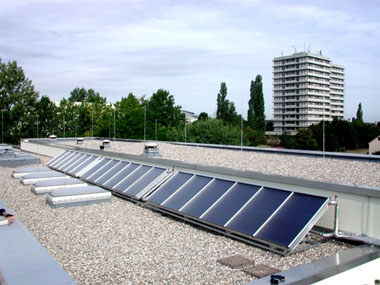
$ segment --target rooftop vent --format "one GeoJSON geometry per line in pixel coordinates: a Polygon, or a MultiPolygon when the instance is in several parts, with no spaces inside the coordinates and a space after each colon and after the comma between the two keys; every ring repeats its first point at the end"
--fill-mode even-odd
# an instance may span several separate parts
{"type": "Polygon", "coordinates": [[[105,139],[105,140],[102,141],[102,144],[103,148],[110,148],[110,140],[105,139]]]}
{"type": "Polygon", "coordinates": [[[157,143],[151,142],[146,142],[144,148],[142,155],[148,157],[162,157],[160,156],[158,148],[157,143]]]}
{"type": "Polygon", "coordinates": [[[55,135],[51,135],[48,137],[50,142],[56,142],[57,140],[57,136],[55,135]]]}
{"type": "Polygon", "coordinates": [[[84,139],[82,138],[77,138],[76,143],[77,144],[83,144],[84,143],[84,139]]]}

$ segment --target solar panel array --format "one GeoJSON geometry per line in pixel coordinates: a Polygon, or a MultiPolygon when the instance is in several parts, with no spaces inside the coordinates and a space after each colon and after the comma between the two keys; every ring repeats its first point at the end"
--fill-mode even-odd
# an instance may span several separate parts
{"type": "Polygon", "coordinates": [[[292,251],[299,243],[328,207],[329,198],[299,193],[291,191],[250,184],[182,171],[171,172],[166,168],[93,155],[67,150],[49,162],[49,167],[66,173],[110,190],[119,195],[135,199],[140,199],[153,208],[197,223],[226,233],[271,249],[275,251],[292,251]]]}
{"type": "Polygon", "coordinates": [[[273,244],[285,249],[294,248],[310,229],[322,210],[327,208],[328,198],[304,194],[283,190],[248,184],[183,172],[177,172],[144,200],[159,209],[179,214],[218,228],[224,229],[235,234],[264,243],[273,244]]]}
{"type": "Polygon", "coordinates": [[[118,194],[136,199],[139,199],[154,186],[156,182],[168,175],[167,168],[156,167],[137,163],[132,163],[128,161],[103,157],[67,150],[47,164],[49,167],[80,178],[80,179],[113,191],[118,194]]]}

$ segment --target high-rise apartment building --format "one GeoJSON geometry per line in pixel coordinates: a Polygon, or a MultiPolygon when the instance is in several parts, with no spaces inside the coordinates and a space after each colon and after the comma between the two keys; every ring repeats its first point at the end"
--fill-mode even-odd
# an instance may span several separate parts
{"type": "Polygon", "coordinates": [[[306,128],[313,124],[318,124],[321,120],[330,121],[335,117],[343,120],[344,112],[344,67],[339,65],[333,64],[330,59],[319,54],[314,54],[303,52],[299,52],[289,56],[282,56],[273,59],[273,81],[274,123],[274,131],[280,133],[284,131],[295,131],[301,128],[306,128]]]}

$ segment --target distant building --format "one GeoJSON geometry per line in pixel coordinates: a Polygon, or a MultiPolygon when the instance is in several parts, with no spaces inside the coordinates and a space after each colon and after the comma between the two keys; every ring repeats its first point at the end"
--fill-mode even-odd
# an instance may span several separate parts
{"type": "Polygon", "coordinates": [[[370,142],[369,143],[369,154],[373,154],[377,152],[380,152],[380,136],[377,137],[370,142]]]}
{"type": "Polygon", "coordinates": [[[195,113],[188,111],[184,110],[181,110],[182,113],[185,114],[186,121],[190,123],[192,123],[196,121],[197,119],[198,121],[198,117],[199,116],[195,115],[195,113]]]}
{"type": "Polygon", "coordinates": [[[318,124],[321,120],[331,121],[335,117],[343,120],[344,112],[344,67],[339,65],[333,64],[330,59],[319,54],[314,54],[303,52],[299,52],[291,55],[274,58],[273,63],[273,88],[274,118],[274,131],[278,133],[285,131],[295,132],[300,128],[306,128],[313,124],[318,124]]]}

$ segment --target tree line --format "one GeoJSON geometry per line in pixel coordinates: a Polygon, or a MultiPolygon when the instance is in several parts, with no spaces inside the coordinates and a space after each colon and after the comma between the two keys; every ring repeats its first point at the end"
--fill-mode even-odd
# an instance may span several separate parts
{"type": "Polygon", "coordinates": [[[139,98],[131,93],[112,104],[93,89],[77,88],[73,89],[67,98],[63,98],[58,104],[53,103],[47,95],[40,96],[29,79],[25,75],[22,67],[17,65],[16,61],[2,63],[0,57],[0,103],[2,115],[2,142],[17,144],[21,138],[36,138],[47,137],[54,134],[58,137],[101,137],[175,141],[223,144],[240,144],[242,138],[241,134],[244,133],[244,145],[255,145],[264,142],[265,120],[261,76],[257,76],[256,80],[251,85],[251,98],[249,102],[248,121],[243,120],[242,116],[237,114],[234,103],[227,99],[227,86],[225,82],[221,83],[220,91],[217,97],[217,118],[212,118],[203,111],[196,122],[192,123],[186,122],[185,116],[181,111],[181,106],[175,104],[174,96],[164,89],[159,89],[148,98],[144,96],[139,98]],[[259,99],[261,103],[259,109],[256,103],[259,99]]]}
{"type": "Polygon", "coordinates": [[[296,136],[290,136],[290,132],[284,132],[280,137],[281,145],[286,148],[295,149],[313,150],[342,151],[351,150],[361,148],[368,148],[368,143],[380,134],[380,122],[376,124],[370,123],[365,123],[363,120],[363,112],[361,104],[360,102],[359,104],[356,117],[350,121],[334,119],[331,121],[322,121],[316,125],[312,125],[305,129],[300,129],[296,136]]]}
{"type": "MultiPolygon", "coordinates": [[[[16,61],[2,63],[0,57],[0,103],[2,118],[2,142],[18,145],[20,138],[36,138],[47,137],[53,134],[59,137],[100,137],[192,142],[199,143],[222,144],[253,146],[266,144],[265,131],[273,131],[273,123],[265,120],[264,98],[262,78],[260,74],[251,82],[249,90],[250,94],[248,105],[247,120],[237,113],[234,102],[227,99],[228,91],[226,82],[221,82],[220,89],[216,96],[216,118],[212,118],[205,112],[200,113],[197,121],[191,123],[186,121],[185,115],[181,111],[181,106],[175,104],[174,96],[164,89],[159,89],[149,97],[144,96],[138,97],[131,93],[112,104],[93,89],[76,88],[71,91],[67,98],[63,98],[58,104],[53,103],[47,95],[40,96],[29,79],[25,75],[22,67],[18,66],[16,61]]],[[[351,122],[343,120],[335,120],[331,122],[325,122],[325,151],[340,151],[368,146],[368,142],[379,134],[380,126],[363,122],[363,112],[360,103],[357,115],[351,122]]],[[[292,148],[314,150],[323,150],[323,125],[322,123],[300,130],[295,137],[286,132],[280,136],[280,144],[287,148],[292,148]]]]}

